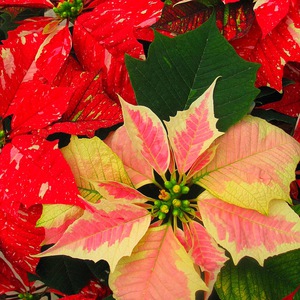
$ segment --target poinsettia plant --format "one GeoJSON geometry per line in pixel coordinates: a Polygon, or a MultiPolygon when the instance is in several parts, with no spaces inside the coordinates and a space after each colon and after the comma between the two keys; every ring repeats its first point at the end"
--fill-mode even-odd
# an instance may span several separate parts
{"type": "Polygon", "coordinates": [[[300,160],[299,118],[300,8],[298,1],[233,1],[209,0],[189,1],[78,0],[56,1],[0,0],[2,43],[1,47],[0,112],[0,185],[1,205],[0,261],[2,272],[0,278],[0,293],[3,298],[39,299],[50,292],[65,298],[84,299],[165,299],[298,299],[300,262],[299,173],[297,166],[300,160]]]}

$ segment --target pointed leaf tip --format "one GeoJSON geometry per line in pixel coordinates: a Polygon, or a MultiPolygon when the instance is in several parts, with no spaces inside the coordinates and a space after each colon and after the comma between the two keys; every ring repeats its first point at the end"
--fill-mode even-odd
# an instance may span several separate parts
{"type": "Polygon", "coordinates": [[[187,107],[205,91],[216,77],[221,75],[222,77],[215,90],[215,111],[218,118],[218,129],[224,131],[237,122],[248,112],[253,100],[259,92],[254,85],[257,70],[260,65],[247,62],[240,57],[233,48],[224,38],[217,28],[215,18],[211,18],[196,29],[171,39],[156,32],[154,41],[150,46],[147,59],[142,61],[127,57],[126,64],[138,103],[149,107],[160,119],[165,120],[187,107]]]}
{"type": "Polygon", "coordinates": [[[217,120],[214,114],[214,108],[213,93],[218,77],[217,77],[206,91],[198,99],[193,102],[187,110],[177,112],[176,117],[170,117],[170,121],[165,122],[168,131],[168,135],[173,151],[178,171],[181,175],[186,172],[203,152],[209,148],[210,144],[219,136],[223,134],[216,128],[217,120]]]}
{"type": "Polygon", "coordinates": [[[131,140],[133,145],[158,174],[163,175],[168,169],[170,161],[170,151],[166,131],[161,121],[148,107],[142,106],[135,106],[126,102],[122,99],[121,102],[124,120],[124,125],[131,140]]]}

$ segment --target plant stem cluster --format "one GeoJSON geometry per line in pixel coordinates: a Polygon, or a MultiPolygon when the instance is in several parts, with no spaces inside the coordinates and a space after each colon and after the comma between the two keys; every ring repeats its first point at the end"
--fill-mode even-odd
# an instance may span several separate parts
{"type": "Polygon", "coordinates": [[[53,10],[61,19],[70,19],[72,20],[76,18],[81,12],[83,8],[83,4],[82,0],[66,0],[68,1],[59,2],[57,6],[58,7],[54,7],[53,10]]]}

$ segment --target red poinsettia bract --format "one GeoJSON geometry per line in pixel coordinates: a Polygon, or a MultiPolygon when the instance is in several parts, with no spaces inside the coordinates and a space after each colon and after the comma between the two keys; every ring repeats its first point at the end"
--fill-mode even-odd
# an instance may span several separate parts
{"type": "Polygon", "coordinates": [[[44,229],[35,227],[36,222],[41,214],[42,206],[38,205],[32,206],[27,209],[22,205],[15,216],[11,214],[1,207],[0,212],[0,262],[1,273],[0,276],[0,294],[13,291],[22,292],[27,291],[30,287],[30,283],[28,279],[27,272],[31,273],[35,273],[35,268],[39,260],[31,256],[40,252],[40,245],[44,238],[44,229]]]}
{"type": "Polygon", "coordinates": [[[242,38],[231,42],[239,55],[249,61],[260,63],[261,67],[258,72],[256,86],[268,86],[279,91],[282,91],[282,80],[284,67],[288,61],[300,61],[300,45],[299,41],[300,31],[300,14],[299,16],[300,3],[294,0],[288,1],[271,0],[267,1],[257,1],[254,7],[254,11],[256,15],[256,20],[253,24],[249,32],[242,38]]]}

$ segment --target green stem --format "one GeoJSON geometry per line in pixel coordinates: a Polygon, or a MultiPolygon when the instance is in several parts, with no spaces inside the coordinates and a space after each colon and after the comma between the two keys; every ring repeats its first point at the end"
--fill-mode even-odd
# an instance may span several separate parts
{"type": "MultiPolygon", "coordinates": [[[[160,184],[155,180],[153,180],[152,183],[158,187],[159,189],[163,189],[165,188],[160,185],[162,184],[160,184]]],[[[165,176],[164,175],[164,177],[165,177],[165,176]]]]}

